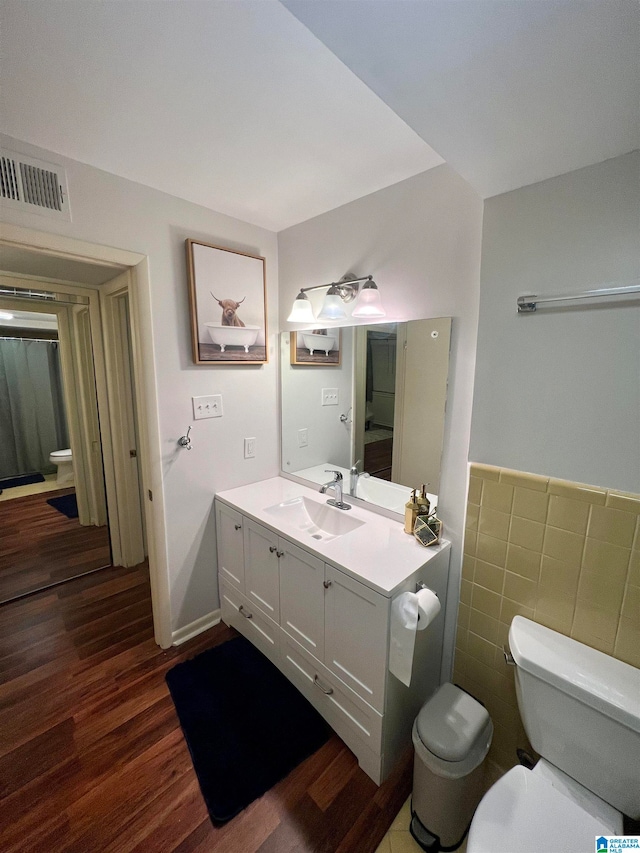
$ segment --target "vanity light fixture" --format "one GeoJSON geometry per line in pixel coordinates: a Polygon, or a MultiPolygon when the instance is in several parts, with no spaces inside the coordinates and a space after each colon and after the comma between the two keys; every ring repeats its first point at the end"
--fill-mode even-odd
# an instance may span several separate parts
{"type": "Polygon", "coordinates": [[[379,291],[375,282],[370,278],[363,286],[359,297],[358,304],[352,313],[352,317],[359,318],[377,318],[385,316],[385,312],[382,307],[379,291]]]}
{"type": "Polygon", "coordinates": [[[382,317],[386,315],[381,306],[378,288],[371,275],[358,278],[349,273],[344,276],[337,282],[309,287],[301,289],[293,304],[292,310],[286,321],[297,323],[312,323],[317,320],[339,320],[348,317],[343,305],[350,302],[357,298],[360,291],[358,303],[351,316],[359,318],[382,317]],[[316,318],[306,292],[327,287],[327,291],[321,309],[316,318]],[[359,282],[366,282],[360,290],[359,286],[359,282]]]}

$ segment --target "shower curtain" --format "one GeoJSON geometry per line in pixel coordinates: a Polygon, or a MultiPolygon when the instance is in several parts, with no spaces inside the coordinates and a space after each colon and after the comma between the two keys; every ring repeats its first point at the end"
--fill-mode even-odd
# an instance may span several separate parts
{"type": "Polygon", "coordinates": [[[70,444],[64,404],[58,342],[20,339],[1,339],[0,344],[0,479],[34,472],[53,473],[56,467],[50,465],[48,457],[52,451],[68,448],[70,444]]]}

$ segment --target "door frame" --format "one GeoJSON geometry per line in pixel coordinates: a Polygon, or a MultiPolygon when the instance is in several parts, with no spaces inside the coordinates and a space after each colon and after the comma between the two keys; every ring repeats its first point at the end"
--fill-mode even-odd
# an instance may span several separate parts
{"type": "MultiPolygon", "coordinates": [[[[113,269],[114,278],[121,273],[129,271],[129,292],[131,352],[136,392],[136,407],[140,445],[138,449],[144,494],[148,497],[144,503],[155,641],[163,648],[169,648],[172,644],[169,583],[159,425],[157,416],[158,406],[152,326],[151,301],[151,286],[147,256],[134,252],[86,242],[63,236],[3,223],[0,245],[113,269]]],[[[99,286],[95,289],[66,283],[75,292],[87,290],[95,296],[90,302],[92,329],[100,329],[99,286]]],[[[105,437],[109,452],[113,452],[110,426],[104,427],[103,452],[105,437]]],[[[95,371],[105,373],[104,357],[99,355],[95,371]]],[[[117,513],[122,512],[115,494],[115,508],[117,513]]]]}
{"type": "MultiPolygon", "coordinates": [[[[92,487],[91,459],[82,423],[84,414],[81,402],[83,395],[83,378],[79,375],[80,357],[78,341],[73,330],[73,307],[88,309],[87,305],[74,305],[56,301],[37,303],[30,299],[18,296],[1,296],[1,305],[17,311],[36,313],[40,312],[55,315],[58,327],[58,339],[64,403],[75,476],[75,486],[78,510],[78,520],[81,525],[89,525],[94,523],[98,513],[92,487]]],[[[51,286],[61,292],[58,284],[41,278],[26,277],[0,273],[0,284],[10,287],[18,287],[33,283],[40,289],[51,286]]]]}

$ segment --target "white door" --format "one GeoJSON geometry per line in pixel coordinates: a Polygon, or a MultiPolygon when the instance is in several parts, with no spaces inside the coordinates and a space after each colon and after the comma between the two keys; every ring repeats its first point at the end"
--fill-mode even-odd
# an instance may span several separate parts
{"type": "MultiPolygon", "coordinates": [[[[137,429],[134,398],[135,392],[131,362],[131,348],[129,306],[129,273],[126,272],[101,287],[101,305],[103,312],[103,327],[109,408],[117,506],[118,526],[121,564],[127,566],[137,565],[145,559],[144,522],[141,495],[141,478],[139,466],[137,429]]],[[[114,561],[118,550],[114,547],[114,561]]],[[[105,466],[109,463],[105,457],[105,466]]]]}
{"type": "Polygon", "coordinates": [[[387,665],[387,647],[389,600],[333,567],[326,564],[325,573],[328,586],[325,598],[325,664],[353,690],[380,713],[384,713],[384,694],[387,665]]]}
{"type": "Polygon", "coordinates": [[[245,589],[243,533],[243,519],[240,513],[216,501],[216,520],[218,560],[218,570],[222,580],[241,591],[245,589]]]}
{"type": "Polygon", "coordinates": [[[317,658],[322,661],[324,654],[324,590],[325,570],[323,561],[290,543],[283,543],[279,562],[280,572],[280,622],[283,629],[317,658]]]}
{"type": "Polygon", "coordinates": [[[258,607],[275,621],[279,622],[279,569],[278,564],[279,544],[277,535],[263,526],[245,518],[243,524],[244,551],[245,565],[245,594],[251,603],[258,607]]]}

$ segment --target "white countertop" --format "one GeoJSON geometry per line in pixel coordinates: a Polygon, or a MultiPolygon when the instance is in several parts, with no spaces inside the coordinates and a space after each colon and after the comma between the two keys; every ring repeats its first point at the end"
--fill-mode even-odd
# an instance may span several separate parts
{"type": "Polygon", "coordinates": [[[301,546],[370,586],[387,597],[391,597],[407,578],[442,550],[450,547],[446,539],[436,546],[424,547],[411,536],[404,533],[403,524],[355,505],[348,511],[330,508],[335,513],[348,513],[349,517],[365,522],[360,527],[344,535],[329,541],[317,541],[308,534],[285,522],[276,521],[265,509],[298,497],[304,497],[325,505],[327,497],[315,490],[281,477],[274,478],[217,493],[217,499],[301,546]]]}

